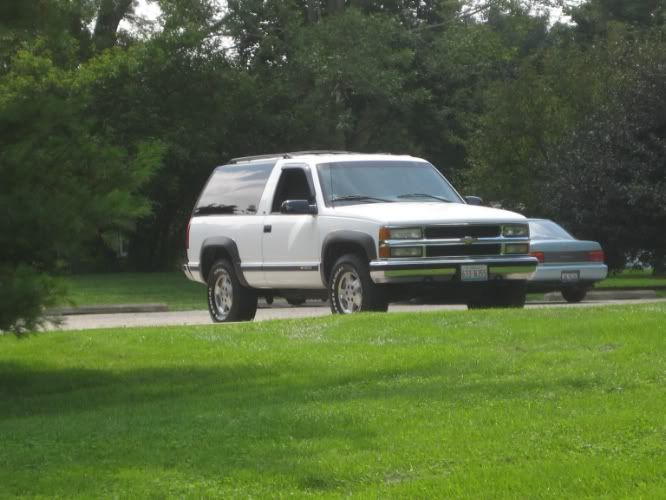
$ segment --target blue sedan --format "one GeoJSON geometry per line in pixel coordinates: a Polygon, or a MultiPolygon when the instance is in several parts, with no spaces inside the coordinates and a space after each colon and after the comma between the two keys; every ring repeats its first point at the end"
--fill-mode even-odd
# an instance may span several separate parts
{"type": "Polygon", "coordinates": [[[539,264],[534,275],[528,283],[528,290],[532,292],[543,292],[560,291],[567,302],[580,302],[594,283],[607,278],[607,267],[604,263],[604,253],[599,243],[592,241],[578,240],[553,221],[545,219],[529,219],[530,233],[530,254],[538,259],[539,264]]]}

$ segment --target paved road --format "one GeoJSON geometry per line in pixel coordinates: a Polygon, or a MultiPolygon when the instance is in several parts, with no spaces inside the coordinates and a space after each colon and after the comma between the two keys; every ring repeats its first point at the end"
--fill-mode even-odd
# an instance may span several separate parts
{"type": "MultiPolygon", "coordinates": [[[[154,326],[211,324],[210,316],[207,311],[180,311],[178,312],[144,313],[114,314],[100,314],[69,316],[64,317],[65,321],[61,328],[67,330],[103,328],[154,326]]],[[[328,305],[309,304],[302,307],[292,307],[280,304],[276,302],[272,308],[261,304],[257,312],[256,321],[323,316],[331,314],[328,305]]],[[[569,304],[565,302],[550,302],[528,303],[527,308],[589,307],[595,307],[613,305],[666,302],[666,299],[647,299],[643,300],[621,300],[589,301],[576,304],[569,304]]],[[[467,306],[459,305],[406,305],[396,304],[390,306],[389,312],[408,312],[450,310],[465,310],[467,306]]]]}

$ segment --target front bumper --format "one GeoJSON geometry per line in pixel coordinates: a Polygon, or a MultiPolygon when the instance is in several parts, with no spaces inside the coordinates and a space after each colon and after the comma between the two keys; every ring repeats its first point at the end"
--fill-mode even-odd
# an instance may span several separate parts
{"type": "MultiPolygon", "coordinates": [[[[400,260],[374,260],[370,262],[370,274],[372,281],[378,284],[427,282],[438,281],[460,281],[460,266],[465,265],[486,265],[488,272],[488,280],[502,279],[509,280],[529,280],[536,271],[538,262],[536,258],[528,256],[520,256],[510,258],[490,257],[400,260]]],[[[469,282],[473,283],[484,283],[482,282],[469,282]]]]}

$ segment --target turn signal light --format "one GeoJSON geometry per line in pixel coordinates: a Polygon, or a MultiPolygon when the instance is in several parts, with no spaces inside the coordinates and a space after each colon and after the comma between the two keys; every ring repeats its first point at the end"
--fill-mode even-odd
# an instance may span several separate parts
{"type": "Polygon", "coordinates": [[[383,243],[380,243],[379,248],[379,257],[382,258],[390,258],[391,256],[391,250],[389,246],[383,243]]]}
{"type": "Polygon", "coordinates": [[[529,255],[536,258],[540,264],[545,262],[545,257],[544,252],[530,252],[529,255]]]}
{"type": "Polygon", "coordinates": [[[605,256],[603,250],[596,250],[594,251],[590,251],[588,255],[588,260],[592,262],[604,262],[605,258],[605,256]]]}

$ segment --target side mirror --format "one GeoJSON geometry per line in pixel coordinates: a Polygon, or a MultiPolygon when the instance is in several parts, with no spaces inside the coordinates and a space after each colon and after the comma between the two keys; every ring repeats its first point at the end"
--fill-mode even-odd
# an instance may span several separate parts
{"type": "Polygon", "coordinates": [[[280,209],[280,213],[285,214],[311,214],[313,215],[317,214],[317,208],[316,204],[312,204],[307,200],[285,200],[281,205],[280,209]]]}
{"type": "Polygon", "coordinates": [[[484,204],[482,198],[475,196],[465,196],[464,198],[469,205],[475,205],[479,206],[484,204]]]}

